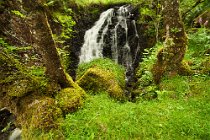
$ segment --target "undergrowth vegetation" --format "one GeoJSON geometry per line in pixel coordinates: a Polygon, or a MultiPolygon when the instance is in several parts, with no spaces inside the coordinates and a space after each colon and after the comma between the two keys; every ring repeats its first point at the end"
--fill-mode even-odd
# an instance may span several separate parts
{"type": "Polygon", "coordinates": [[[195,70],[201,70],[207,68],[207,72],[208,71],[210,70],[208,64],[209,64],[210,46],[210,33],[209,29],[204,28],[200,28],[195,32],[189,32],[189,36],[188,51],[185,56],[185,59],[191,64],[191,68],[195,70]],[[206,65],[208,66],[205,66],[206,65]]]}
{"type": "Polygon", "coordinates": [[[210,137],[210,124],[209,126],[210,119],[209,115],[210,109],[209,110],[210,105],[209,100],[210,96],[201,92],[198,94],[199,98],[189,98],[187,99],[183,98],[178,100],[171,98],[167,98],[167,92],[162,92],[161,95],[166,97],[162,98],[150,101],[143,100],[136,103],[126,102],[128,103],[120,103],[110,99],[107,95],[103,94],[90,97],[86,102],[83,108],[77,112],[73,114],[68,114],[65,121],[64,126],[65,135],[69,140],[72,139],[209,139],[210,137]]]}
{"type": "MultiPolygon", "coordinates": [[[[162,46],[162,43],[158,43],[154,48],[145,50],[145,55],[138,71],[137,74],[139,80],[137,84],[141,92],[148,93],[152,91],[157,93],[157,98],[150,100],[145,100],[145,98],[137,98],[136,103],[128,102],[117,102],[116,100],[109,98],[105,92],[101,92],[100,94],[91,94],[84,105],[79,111],[72,114],[68,114],[63,125],[64,134],[67,139],[210,139],[210,118],[208,114],[210,113],[210,87],[209,89],[210,79],[208,73],[203,73],[203,68],[198,68],[208,56],[207,50],[209,49],[209,35],[207,29],[201,29],[189,35],[189,44],[187,53],[184,61],[191,63],[190,67],[196,72],[191,76],[180,76],[164,77],[161,83],[158,87],[153,84],[151,69],[156,60],[156,56],[159,50],[162,46]]],[[[94,60],[96,61],[85,65],[80,65],[79,71],[81,71],[102,62],[99,60],[94,60]]],[[[109,64],[108,67],[101,66],[105,68],[111,68],[109,64]]],[[[79,72],[80,75],[83,72],[79,72]]]]}

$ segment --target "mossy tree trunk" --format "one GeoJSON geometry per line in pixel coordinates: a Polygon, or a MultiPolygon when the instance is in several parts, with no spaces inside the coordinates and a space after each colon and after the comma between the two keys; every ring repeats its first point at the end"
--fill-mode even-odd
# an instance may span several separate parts
{"type": "Polygon", "coordinates": [[[30,9],[33,9],[31,13],[32,13],[30,17],[29,22],[31,26],[31,30],[33,41],[33,45],[41,54],[43,58],[46,68],[46,75],[54,82],[59,84],[62,88],[69,87],[71,86],[71,82],[69,82],[67,78],[63,68],[60,61],[59,56],[56,49],[56,44],[53,38],[52,30],[48,21],[47,11],[47,7],[45,5],[44,7],[45,1],[46,0],[42,0],[42,2],[37,1],[35,2],[25,2],[29,4],[30,4],[30,9]]]}
{"type": "MultiPolygon", "coordinates": [[[[54,129],[58,130],[64,115],[77,109],[83,104],[83,100],[85,97],[85,91],[74,82],[68,74],[66,75],[60,61],[56,48],[56,42],[53,40],[51,28],[48,22],[48,18],[51,13],[44,4],[45,0],[36,0],[32,1],[26,0],[19,1],[13,0],[9,1],[5,1],[5,4],[9,7],[17,6],[17,9],[23,8],[25,16],[23,24],[31,31],[27,35],[28,38],[23,38],[23,42],[27,40],[27,44],[30,44],[38,50],[42,55],[46,68],[46,73],[52,81],[46,83],[46,80],[32,74],[30,69],[16,59],[12,53],[4,48],[12,47],[1,39],[0,48],[0,109],[5,107],[16,116],[16,124],[21,126],[23,130],[22,135],[23,139],[31,139],[32,134],[38,130],[48,131],[54,129]],[[57,91],[61,88],[65,88],[59,92],[57,91]],[[48,85],[49,83],[53,85],[54,87],[48,85]]],[[[24,28],[19,28],[19,26],[13,26],[10,31],[16,35],[25,34],[24,28]],[[13,28],[17,28],[19,32],[13,28]]],[[[13,16],[11,16],[12,12],[7,13],[3,13],[3,16],[9,15],[7,17],[12,19],[7,21],[9,23],[13,21],[14,24],[22,20],[12,20],[13,16]]],[[[9,24],[4,24],[5,27],[10,28],[9,24]]],[[[0,32],[3,31],[4,28],[0,28],[0,32]]],[[[0,21],[2,24],[3,17],[0,21]]],[[[59,139],[63,139],[60,136],[59,139]]],[[[20,17],[15,17],[16,18],[22,18],[20,17]]]]}
{"type": "Polygon", "coordinates": [[[163,7],[163,12],[162,10],[163,15],[163,19],[165,31],[166,32],[164,45],[163,49],[161,49],[157,56],[157,61],[153,67],[152,71],[153,73],[155,83],[158,84],[164,74],[167,75],[172,75],[181,74],[185,72],[182,61],[184,57],[186,49],[187,41],[187,37],[184,29],[184,25],[181,19],[179,11],[179,0],[162,0],[161,3],[163,7]]]}

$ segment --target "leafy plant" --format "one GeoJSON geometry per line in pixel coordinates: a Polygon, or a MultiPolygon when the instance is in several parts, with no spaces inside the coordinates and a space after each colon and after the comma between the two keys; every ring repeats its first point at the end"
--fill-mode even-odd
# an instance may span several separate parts
{"type": "Polygon", "coordinates": [[[199,55],[199,56],[203,55],[204,52],[208,49],[210,49],[210,30],[209,30],[205,28],[200,28],[194,33],[189,33],[188,38],[189,36],[189,45],[188,43],[189,49],[194,51],[195,55],[199,55]]]}
{"type": "Polygon", "coordinates": [[[64,39],[68,39],[72,37],[72,33],[73,31],[72,27],[77,23],[72,19],[72,16],[70,15],[72,12],[72,10],[70,9],[68,9],[68,13],[64,14],[59,12],[55,12],[53,13],[54,19],[55,22],[60,23],[62,27],[62,31],[59,37],[58,36],[58,40],[62,41],[64,39]]]}
{"type": "Polygon", "coordinates": [[[204,28],[200,28],[195,32],[190,32],[188,33],[189,41],[188,46],[188,50],[185,56],[185,59],[190,62],[192,63],[192,68],[195,69],[200,69],[202,63],[207,60],[210,54],[209,49],[210,51],[210,31],[208,29],[204,28]]]}
{"type": "Polygon", "coordinates": [[[146,34],[149,36],[154,37],[155,35],[157,42],[159,39],[159,33],[160,23],[162,19],[161,12],[162,12],[161,10],[161,6],[159,2],[160,1],[155,2],[152,0],[148,0],[150,1],[146,1],[143,6],[139,8],[139,12],[141,15],[138,21],[141,24],[146,24],[148,26],[147,29],[146,34]]]}
{"type": "Polygon", "coordinates": [[[19,11],[17,10],[12,10],[11,12],[17,16],[21,17],[22,18],[26,18],[26,15],[25,15],[19,11]]]}
{"type": "Polygon", "coordinates": [[[143,86],[147,86],[151,84],[152,84],[153,80],[153,76],[151,70],[153,66],[153,65],[157,59],[157,54],[159,50],[159,49],[163,47],[163,44],[159,42],[154,46],[154,47],[149,49],[145,49],[144,52],[143,60],[140,64],[139,68],[137,72],[138,84],[140,88],[145,87],[143,86]]]}

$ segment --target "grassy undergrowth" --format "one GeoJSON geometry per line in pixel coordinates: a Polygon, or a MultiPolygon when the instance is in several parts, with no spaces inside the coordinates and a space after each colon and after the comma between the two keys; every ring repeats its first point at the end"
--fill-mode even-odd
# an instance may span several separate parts
{"type": "MultiPolygon", "coordinates": [[[[162,92],[159,92],[159,99],[154,100],[150,101],[140,100],[136,103],[126,102],[128,103],[123,103],[117,102],[109,98],[106,94],[102,94],[94,96],[90,96],[83,108],[76,113],[67,115],[66,118],[64,127],[66,138],[70,140],[71,139],[206,139],[210,139],[210,89],[208,89],[208,92],[197,91],[196,96],[187,96],[181,99],[171,98],[166,91],[162,92]]],[[[201,81],[203,85],[207,81],[201,81]]],[[[209,78],[207,82],[210,82],[209,78]]]]}
{"type": "MultiPolygon", "coordinates": [[[[68,114],[65,119],[65,123],[63,125],[64,134],[67,140],[74,139],[78,140],[85,139],[96,139],[125,140],[130,139],[139,140],[164,139],[162,140],[174,139],[178,140],[193,139],[199,139],[206,140],[210,139],[210,83],[209,68],[205,74],[201,68],[203,61],[209,62],[208,57],[209,43],[207,38],[209,35],[202,31],[199,31],[194,34],[191,34],[189,38],[189,46],[185,61],[189,62],[190,66],[195,72],[195,74],[191,76],[186,76],[164,77],[158,88],[153,89],[158,95],[157,99],[150,100],[146,100],[142,98],[138,98],[136,103],[128,102],[121,103],[109,98],[105,93],[98,94],[94,96],[90,95],[83,107],[79,111],[72,114],[68,114]],[[203,40],[196,40],[202,35],[203,40]],[[201,45],[205,45],[201,49],[201,45]]],[[[150,87],[153,87],[152,82],[152,75],[150,74],[150,70],[156,58],[157,53],[162,44],[157,44],[149,53],[141,64],[141,68],[138,72],[141,84],[139,85],[143,91],[150,87]]]]}

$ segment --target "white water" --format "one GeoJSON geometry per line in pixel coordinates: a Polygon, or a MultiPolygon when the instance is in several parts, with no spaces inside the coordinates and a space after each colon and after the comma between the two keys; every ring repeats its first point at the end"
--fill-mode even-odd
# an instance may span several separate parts
{"type": "Polygon", "coordinates": [[[22,130],[18,128],[15,128],[9,137],[9,139],[7,140],[21,140],[21,136],[22,130]]]}
{"type": "MultiPolygon", "coordinates": [[[[87,31],[86,32],[84,38],[84,43],[81,49],[80,62],[87,62],[92,60],[93,59],[103,57],[102,52],[103,38],[104,36],[102,35],[102,37],[100,41],[98,43],[97,40],[99,31],[104,23],[106,21],[111,22],[111,18],[113,15],[113,13],[114,9],[110,9],[104,12],[100,15],[100,18],[95,24],[92,28],[87,31]]],[[[108,30],[108,24],[104,29],[102,34],[103,34],[108,30]]]]}
{"type": "MultiPolygon", "coordinates": [[[[81,49],[80,59],[80,63],[87,62],[97,58],[103,58],[103,53],[104,37],[108,31],[109,30],[112,30],[110,31],[111,33],[110,44],[112,44],[111,49],[112,54],[112,59],[117,63],[119,63],[118,57],[121,55],[122,59],[122,65],[123,65],[127,68],[131,67],[132,63],[132,59],[131,55],[130,48],[128,41],[128,31],[127,18],[131,15],[126,6],[122,6],[115,12],[114,8],[109,9],[101,14],[99,19],[92,28],[87,31],[86,32],[84,38],[84,43],[81,49]],[[125,38],[125,44],[124,46],[120,46],[122,51],[119,55],[119,48],[118,44],[119,44],[118,36],[118,32],[117,32],[119,29],[124,30],[125,38]],[[114,17],[118,20],[113,23],[112,20],[114,17]],[[109,26],[113,26],[114,24],[114,28],[110,29],[109,28],[109,26]],[[96,40],[99,38],[100,36],[100,40],[96,40]],[[101,33],[98,32],[100,31],[101,33]]],[[[132,23],[134,25],[134,29],[136,34],[137,37],[138,35],[136,28],[135,21],[136,20],[133,20],[132,23]]]]}

